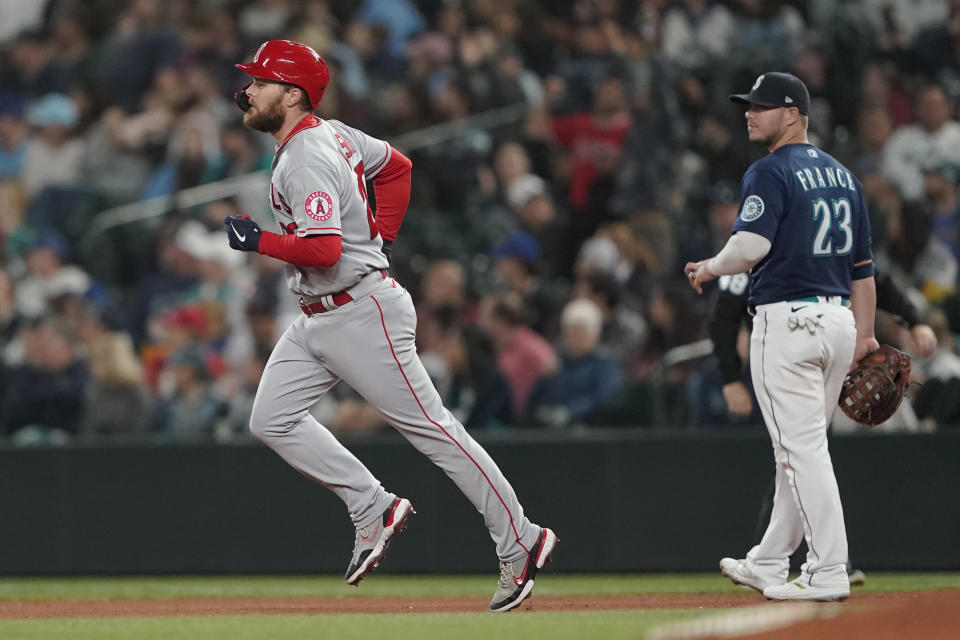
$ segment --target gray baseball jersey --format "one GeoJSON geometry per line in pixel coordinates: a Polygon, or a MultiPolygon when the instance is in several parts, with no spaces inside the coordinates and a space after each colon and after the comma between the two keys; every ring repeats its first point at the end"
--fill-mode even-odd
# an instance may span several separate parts
{"type": "Polygon", "coordinates": [[[339,261],[331,268],[305,268],[287,265],[287,272],[290,288],[295,294],[315,297],[343,290],[355,284],[370,271],[388,267],[387,260],[381,251],[382,240],[377,231],[375,219],[368,205],[365,180],[374,178],[389,161],[392,150],[388,144],[335,120],[315,120],[316,124],[297,131],[278,148],[273,164],[270,199],[276,219],[285,232],[305,236],[324,234],[342,235],[343,251],[339,261]]]}
{"type": "Polygon", "coordinates": [[[375,220],[367,204],[365,178],[372,178],[390,162],[391,146],[336,121],[321,121],[308,116],[277,149],[270,193],[273,210],[285,233],[342,235],[342,256],[331,268],[288,267],[290,289],[308,302],[319,298],[330,311],[300,315],[282,335],[267,364],[254,402],[250,425],[252,432],[303,474],[328,487],[344,501],[356,528],[366,527],[378,519],[394,498],[362,463],[310,414],[310,408],[341,379],[353,387],[417,448],[449,476],[483,516],[501,560],[520,559],[535,544],[542,529],[526,519],[515,492],[493,460],[445,407],[415,352],[416,314],[410,294],[383,270],[388,266],[375,220]],[[353,299],[338,306],[331,303],[335,295],[344,291],[353,299]]]}

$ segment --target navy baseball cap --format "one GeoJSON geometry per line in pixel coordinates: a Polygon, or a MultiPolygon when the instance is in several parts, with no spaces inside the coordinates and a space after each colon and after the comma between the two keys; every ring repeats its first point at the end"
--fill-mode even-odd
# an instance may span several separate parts
{"type": "Polygon", "coordinates": [[[531,234],[521,231],[516,231],[491,249],[491,255],[494,259],[504,257],[510,257],[518,259],[527,264],[533,264],[540,258],[541,250],[539,243],[531,234]]]}
{"type": "Polygon", "coordinates": [[[808,90],[802,80],[792,74],[781,72],[768,72],[759,76],[748,94],[734,94],[729,96],[730,101],[746,104],[754,104],[769,107],[796,107],[800,113],[806,115],[810,106],[810,98],[808,90]]]}

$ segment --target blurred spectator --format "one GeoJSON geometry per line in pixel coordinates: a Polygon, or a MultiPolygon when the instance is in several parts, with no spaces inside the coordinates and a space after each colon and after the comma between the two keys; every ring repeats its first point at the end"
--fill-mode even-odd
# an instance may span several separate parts
{"type": "Polygon", "coordinates": [[[929,170],[924,173],[924,193],[925,199],[932,213],[931,234],[950,249],[955,259],[960,260],[960,237],[958,237],[958,215],[960,215],[960,194],[957,181],[958,173],[960,166],[936,170],[929,170]]]}
{"type": "Polygon", "coordinates": [[[840,148],[835,148],[834,153],[840,160],[852,168],[862,183],[882,171],[883,153],[887,143],[893,131],[893,122],[886,107],[869,105],[861,108],[856,117],[856,126],[855,135],[851,136],[840,148]]]}
{"type": "Polygon", "coordinates": [[[15,237],[22,237],[26,231],[23,227],[27,202],[26,195],[19,181],[8,179],[0,179],[0,261],[6,261],[9,256],[9,252],[13,245],[15,237]]]}
{"type": "Polygon", "coordinates": [[[960,167],[960,124],[951,117],[952,106],[943,88],[937,85],[928,85],[919,92],[917,100],[917,123],[901,127],[892,134],[885,147],[883,155],[883,172],[898,186],[905,200],[917,200],[923,197],[923,170],[945,166],[960,167]]]}
{"type": "Polygon", "coordinates": [[[145,383],[155,393],[170,395],[174,386],[172,355],[184,350],[204,350],[206,357],[215,355],[207,350],[211,323],[207,310],[203,305],[187,303],[155,319],[152,323],[151,332],[151,342],[141,348],[145,372],[145,383]]]}
{"type": "Polygon", "coordinates": [[[153,169],[153,163],[145,153],[140,141],[132,135],[130,124],[133,119],[127,119],[120,107],[112,107],[105,110],[100,117],[85,133],[86,153],[82,162],[82,171],[87,184],[97,189],[109,204],[119,204],[136,200],[142,195],[145,185],[153,169]]]}
{"type": "Polygon", "coordinates": [[[549,342],[524,324],[521,302],[514,296],[486,297],[480,305],[479,325],[494,346],[498,367],[510,386],[513,417],[525,416],[529,394],[538,380],[557,371],[559,364],[557,354],[549,342]]]}
{"type": "Polygon", "coordinates": [[[223,401],[218,397],[212,384],[205,353],[200,345],[189,344],[174,351],[167,362],[172,374],[172,388],[161,396],[151,419],[151,429],[177,439],[192,439],[213,437],[217,429],[218,422],[222,420],[226,410],[223,401]]]}
{"type": "Polygon", "coordinates": [[[740,198],[739,187],[736,183],[726,182],[719,182],[710,186],[707,190],[707,208],[706,225],[699,225],[691,236],[680,240],[680,254],[677,261],[683,263],[693,256],[709,254],[713,255],[721,249],[729,238],[734,223],[739,213],[739,202],[740,198]]]}
{"type": "Polygon", "coordinates": [[[147,335],[147,325],[151,318],[155,318],[177,307],[185,301],[189,299],[199,280],[199,269],[197,260],[179,245],[177,232],[182,222],[174,220],[155,235],[152,239],[156,244],[147,254],[147,260],[141,261],[141,266],[147,273],[137,274],[138,285],[135,289],[132,302],[129,308],[129,320],[128,325],[135,342],[139,345],[147,335]]]}
{"type": "MultiPolygon", "coordinates": [[[[923,2],[930,12],[924,21],[916,26],[917,34],[909,33],[899,43],[900,61],[906,71],[934,78],[948,89],[953,100],[960,97],[960,46],[960,3],[956,0],[948,0],[944,2],[923,2]],[[937,15],[947,7],[947,15],[937,15]]],[[[904,8],[891,2],[890,8],[893,11],[904,8]]]]}
{"type": "Polygon", "coordinates": [[[220,180],[256,171],[264,171],[269,170],[272,159],[272,153],[261,149],[252,131],[244,126],[226,128],[221,135],[220,146],[220,152],[208,161],[203,176],[203,181],[208,182],[220,180]]]}
{"type": "Polygon", "coordinates": [[[26,154],[29,131],[25,117],[26,109],[22,98],[19,94],[8,92],[0,93],[0,178],[15,178],[21,174],[26,154]]]}
{"type": "Polygon", "coordinates": [[[191,220],[185,223],[178,232],[177,241],[180,247],[197,261],[199,279],[190,295],[191,301],[205,306],[208,323],[219,318],[219,323],[209,325],[205,337],[210,342],[225,338],[229,328],[241,326],[245,322],[246,302],[240,292],[249,284],[249,276],[241,253],[232,250],[222,240],[222,233],[218,231],[209,231],[199,222],[191,220]]]}
{"type": "Polygon", "coordinates": [[[422,355],[433,350],[448,326],[452,324],[461,324],[467,311],[466,272],[458,262],[451,260],[439,260],[432,264],[423,277],[420,294],[416,302],[417,316],[417,349],[422,355]]]}
{"type": "Polygon", "coordinates": [[[24,345],[20,338],[23,319],[17,312],[14,302],[14,286],[7,269],[0,269],[0,399],[5,397],[8,383],[12,368],[23,362],[24,358],[24,345]]]}
{"type": "Polygon", "coordinates": [[[86,390],[85,409],[80,432],[87,437],[145,434],[151,412],[151,398],[144,384],[142,366],[129,336],[120,332],[105,332],[92,340],[88,346],[88,355],[91,380],[86,390]]]}
{"type": "Polygon", "coordinates": [[[29,196],[33,197],[48,185],[71,185],[77,183],[81,176],[81,168],[85,153],[83,141],[75,136],[71,131],[77,120],[77,111],[71,99],[63,94],[47,94],[27,110],[27,121],[36,133],[28,142],[21,173],[23,184],[29,196]]]}
{"type": "Polygon", "coordinates": [[[427,26],[425,19],[415,4],[410,0],[364,0],[357,9],[354,18],[359,21],[371,25],[385,27],[387,34],[382,53],[395,60],[402,58],[406,43],[414,36],[424,30],[427,26]]]}
{"type": "Polygon", "coordinates": [[[735,34],[736,25],[733,15],[723,3],[714,3],[707,0],[682,0],[671,5],[664,13],[661,28],[661,50],[666,59],[682,69],[696,69],[705,67],[713,61],[724,57],[735,34]]]}
{"type": "Polygon", "coordinates": [[[610,406],[623,386],[623,374],[619,365],[613,358],[601,354],[597,348],[603,325],[603,315],[598,306],[586,299],[576,299],[567,304],[561,315],[562,341],[562,357],[560,369],[555,373],[539,381],[531,392],[529,399],[529,411],[536,422],[557,427],[589,421],[592,415],[610,406]]]}
{"type": "Polygon", "coordinates": [[[255,0],[245,4],[239,13],[239,25],[241,30],[246,36],[248,40],[247,44],[256,47],[263,41],[274,37],[285,29],[291,16],[291,10],[290,3],[280,0],[255,0]]]}
{"type": "Polygon", "coordinates": [[[507,379],[498,367],[497,358],[491,341],[483,332],[472,326],[450,325],[441,335],[434,353],[441,358],[447,375],[444,387],[444,403],[468,429],[488,429],[512,425],[511,390],[507,379]]]}
{"type": "MultiPolygon", "coordinates": [[[[704,325],[705,313],[698,302],[681,287],[673,286],[666,282],[661,282],[652,293],[646,313],[650,328],[649,337],[632,369],[628,374],[633,380],[649,380],[657,373],[664,355],[672,348],[692,343],[705,336],[704,325]]],[[[669,381],[673,383],[682,383],[690,371],[690,365],[675,368],[669,372],[669,381]]]]}
{"type": "Polygon", "coordinates": [[[89,371],[85,363],[75,356],[70,341],[62,328],[49,317],[39,317],[20,329],[25,351],[25,362],[11,370],[5,392],[0,420],[4,432],[18,438],[31,439],[35,436],[45,439],[61,440],[64,436],[78,434],[84,413],[85,391],[89,377],[89,371]],[[27,427],[33,428],[18,436],[16,432],[27,427]]]}
{"type": "Polygon", "coordinates": [[[889,114],[895,126],[898,127],[912,123],[914,119],[913,106],[909,92],[902,85],[894,67],[879,61],[875,61],[868,64],[864,69],[860,82],[860,102],[862,107],[877,107],[885,109],[889,114]]]}
{"type": "Polygon", "coordinates": [[[946,314],[940,309],[930,308],[924,316],[924,322],[934,329],[938,344],[937,349],[931,357],[915,360],[913,379],[919,383],[913,390],[913,405],[922,425],[928,430],[940,427],[960,424],[960,357],[957,352],[946,314]]]}
{"type": "Polygon", "coordinates": [[[736,170],[749,165],[752,160],[750,148],[742,142],[743,136],[735,134],[735,130],[714,113],[705,113],[698,119],[695,135],[691,142],[692,149],[695,150],[705,165],[705,181],[709,184],[728,182],[738,183],[740,178],[736,170]]]}
{"type": "Polygon", "coordinates": [[[525,174],[514,180],[506,190],[506,197],[507,203],[515,216],[521,230],[525,231],[535,237],[541,245],[551,245],[556,236],[555,209],[545,181],[533,174],[525,174]]]}
{"type": "Polygon", "coordinates": [[[256,348],[240,366],[234,381],[223,394],[226,399],[226,409],[225,428],[230,437],[246,437],[250,436],[249,425],[251,412],[257,389],[273,345],[271,343],[268,348],[256,348]]]}
{"type": "Polygon", "coordinates": [[[67,240],[55,230],[43,230],[35,233],[34,237],[25,250],[24,256],[27,272],[16,284],[16,302],[18,312],[27,317],[38,317],[47,310],[52,300],[64,294],[84,295],[90,290],[92,283],[90,276],[78,266],[68,263],[69,249],[67,240]]]}
{"type": "Polygon", "coordinates": [[[755,69],[761,68],[790,69],[799,49],[805,26],[802,14],[793,6],[785,0],[736,0],[735,9],[738,18],[735,43],[730,52],[735,58],[736,63],[746,68],[755,69]]]}
{"type": "Polygon", "coordinates": [[[621,303],[622,289],[612,276],[603,272],[587,272],[579,277],[574,286],[573,294],[575,298],[587,299],[593,302],[601,312],[603,320],[600,336],[597,345],[597,352],[615,359],[623,366],[627,365],[634,357],[647,338],[648,330],[647,322],[639,311],[621,303]]]}
{"type": "Polygon", "coordinates": [[[120,106],[126,113],[134,113],[141,105],[141,101],[159,69],[175,65],[182,52],[182,36],[173,24],[165,24],[165,12],[170,11],[173,5],[155,0],[137,0],[124,4],[115,17],[110,31],[99,45],[98,63],[93,79],[96,90],[106,104],[120,106]]]}
{"type": "MultiPolygon", "coordinates": [[[[611,178],[621,158],[626,137],[632,125],[623,81],[619,77],[611,75],[606,77],[595,88],[591,110],[567,115],[554,115],[550,117],[552,134],[565,153],[561,159],[566,161],[566,167],[557,167],[566,177],[569,183],[569,200],[574,210],[572,234],[581,240],[591,234],[607,215],[606,209],[608,194],[602,180],[611,178]]],[[[547,89],[543,108],[548,108],[559,100],[566,91],[565,85],[554,79],[547,89]]]]}
{"type": "Polygon", "coordinates": [[[535,331],[549,339],[556,334],[558,312],[562,304],[564,294],[539,277],[539,263],[541,256],[541,250],[538,242],[528,232],[516,231],[491,249],[494,274],[498,281],[500,290],[514,295],[521,301],[526,324],[535,331]]]}
{"type": "Polygon", "coordinates": [[[35,29],[42,25],[43,13],[49,0],[19,0],[18,2],[3,5],[0,10],[0,42],[7,42],[25,30],[35,29]]]}
{"type": "Polygon", "coordinates": [[[897,210],[891,211],[886,221],[885,236],[887,240],[887,247],[878,253],[878,263],[882,267],[889,258],[891,267],[891,274],[898,282],[918,288],[928,302],[941,303],[957,289],[958,262],[949,247],[931,233],[933,222],[933,212],[921,202],[906,202],[897,210]]]}

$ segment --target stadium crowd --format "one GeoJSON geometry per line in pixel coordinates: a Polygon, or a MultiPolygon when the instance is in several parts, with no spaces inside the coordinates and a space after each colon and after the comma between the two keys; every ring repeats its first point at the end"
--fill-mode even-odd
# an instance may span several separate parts
{"type": "MultiPolygon", "coordinates": [[[[939,337],[935,355],[915,361],[914,378],[922,383],[902,428],[929,429],[960,424],[960,298],[957,293],[960,150],[960,0],[672,0],[25,0],[0,5],[0,437],[19,444],[145,435],[170,439],[244,438],[257,381],[275,339],[299,309],[284,283],[279,261],[230,250],[221,230],[224,215],[244,213],[269,221],[266,201],[237,195],[184,205],[108,228],[95,224],[103,210],[270,169],[273,140],[245,129],[231,97],[245,77],[234,68],[268,38],[287,38],[310,44],[326,58],[334,77],[317,112],[391,141],[415,163],[411,205],[395,246],[391,269],[418,302],[418,349],[446,402],[470,429],[509,427],[571,428],[583,425],[705,427],[744,424],[727,415],[709,345],[703,349],[710,304],[686,287],[680,265],[721,247],[738,212],[738,181],[749,163],[765,152],[748,144],[741,108],[726,101],[767,69],[790,70],[805,81],[813,98],[810,139],[856,171],[870,200],[876,265],[891,275],[939,337]]],[[[341,385],[315,408],[319,420],[339,432],[366,432],[384,427],[382,417],[341,385]]],[[[880,316],[880,340],[909,348],[908,334],[896,317],[880,316]]]]}

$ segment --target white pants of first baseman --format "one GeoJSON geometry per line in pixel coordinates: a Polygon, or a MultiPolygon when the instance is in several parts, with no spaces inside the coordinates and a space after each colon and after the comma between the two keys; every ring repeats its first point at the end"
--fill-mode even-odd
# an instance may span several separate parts
{"type": "Polygon", "coordinates": [[[416,313],[409,293],[392,278],[384,278],[375,271],[349,291],[355,300],[328,312],[299,316],[280,338],[267,363],[255,398],[250,425],[251,431],[301,473],[331,489],[346,505],[352,522],[359,529],[378,519],[396,496],[386,491],[372,473],[308,412],[311,407],[341,379],[355,389],[421,452],[442,469],[482,514],[501,560],[514,560],[525,554],[535,544],[541,528],[528,521],[513,489],[494,461],[445,407],[415,351],[416,313]]]}
{"type": "Polygon", "coordinates": [[[776,465],[776,482],[773,508],[769,525],[761,541],[747,554],[747,565],[753,572],[774,584],[782,584],[788,576],[790,557],[805,536],[808,547],[807,559],[802,569],[802,577],[807,584],[826,587],[846,584],[847,541],[842,506],[827,441],[827,428],[836,409],[842,384],[852,360],[856,343],[856,329],[852,311],[838,303],[782,302],[758,306],[754,320],[750,353],[753,381],[759,403],[774,449],[776,465]]]}

